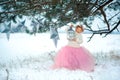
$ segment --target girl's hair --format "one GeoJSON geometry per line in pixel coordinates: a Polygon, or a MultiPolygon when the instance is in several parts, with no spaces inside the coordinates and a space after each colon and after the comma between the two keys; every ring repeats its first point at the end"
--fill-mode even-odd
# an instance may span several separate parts
{"type": "Polygon", "coordinates": [[[77,25],[75,30],[76,32],[77,28],[81,28],[81,29],[83,33],[84,29],[82,25],[77,25]]]}

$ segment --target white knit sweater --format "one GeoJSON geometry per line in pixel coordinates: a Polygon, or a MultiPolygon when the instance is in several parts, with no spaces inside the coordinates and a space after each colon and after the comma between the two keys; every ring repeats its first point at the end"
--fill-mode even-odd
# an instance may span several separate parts
{"type": "Polygon", "coordinates": [[[79,45],[80,44],[83,42],[82,34],[80,33],[76,33],[76,41],[79,45]]]}
{"type": "Polygon", "coordinates": [[[76,41],[74,41],[68,40],[68,46],[76,47],[80,47],[80,45],[83,41],[82,34],[78,33],[76,33],[76,41]]]}

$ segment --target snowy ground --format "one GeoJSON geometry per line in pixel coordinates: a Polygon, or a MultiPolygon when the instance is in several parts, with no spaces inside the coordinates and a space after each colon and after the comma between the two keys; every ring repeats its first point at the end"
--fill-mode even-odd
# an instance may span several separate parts
{"type": "Polygon", "coordinates": [[[48,33],[44,34],[36,34],[36,36],[32,35],[24,34],[11,34],[11,37],[9,41],[6,39],[5,34],[0,34],[0,80],[119,80],[120,78],[120,42],[119,44],[120,39],[119,35],[110,35],[105,38],[102,38],[97,35],[88,43],[87,42],[87,37],[91,35],[84,34],[84,43],[81,45],[86,47],[96,59],[96,64],[94,72],[89,73],[79,70],[72,71],[65,69],[58,69],[54,70],[50,69],[51,65],[54,63],[53,59],[56,54],[56,53],[62,46],[66,45],[67,41],[65,38],[66,37],[65,34],[60,34],[60,39],[58,43],[58,47],[56,48],[55,48],[53,43],[52,40],[48,39],[50,38],[48,33]]]}

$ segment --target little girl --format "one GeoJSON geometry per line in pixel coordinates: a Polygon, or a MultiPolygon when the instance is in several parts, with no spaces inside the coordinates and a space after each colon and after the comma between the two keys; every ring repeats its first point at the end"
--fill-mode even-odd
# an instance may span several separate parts
{"type": "MultiPolygon", "coordinates": [[[[75,35],[72,35],[75,37],[70,36],[69,32],[67,35],[68,35],[68,39],[67,37],[68,41],[68,45],[71,46],[76,47],[80,47],[80,44],[83,42],[82,33],[84,31],[83,26],[81,26],[77,25],[74,32],[71,33],[75,35]],[[70,37],[72,38],[69,38],[70,37]]],[[[70,26],[70,28],[71,28],[71,27],[70,26]]],[[[68,30],[69,30],[69,29],[68,28],[68,30]]]]}
{"type": "Polygon", "coordinates": [[[82,34],[81,34],[84,30],[82,24],[81,26],[77,25],[75,30],[76,32],[76,41],[79,45],[80,44],[83,42],[82,34]]]}
{"type": "MultiPolygon", "coordinates": [[[[60,68],[65,68],[71,70],[75,70],[79,69],[87,72],[90,72],[94,70],[94,59],[90,52],[85,48],[79,45],[84,41],[82,41],[82,37],[81,32],[83,32],[83,27],[78,25],[75,30],[74,32],[73,30],[73,35],[75,32],[75,34],[72,39],[69,39],[69,37],[67,37],[68,39],[68,44],[60,49],[56,56],[55,57],[55,62],[53,66],[53,69],[60,68]]],[[[68,36],[70,35],[68,34],[67,34],[68,36]]]]}

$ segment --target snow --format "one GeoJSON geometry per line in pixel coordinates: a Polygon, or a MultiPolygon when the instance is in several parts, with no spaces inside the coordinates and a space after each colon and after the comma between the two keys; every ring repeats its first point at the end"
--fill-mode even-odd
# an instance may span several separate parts
{"type": "Polygon", "coordinates": [[[79,70],[69,70],[64,68],[62,69],[58,69],[52,70],[51,67],[54,62],[53,59],[57,52],[62,46],[66,45],[67,41],[66,39],[66,35],[63,33],[60,34],[60,39],[58,42],[58,46],[56,49],[55,47],[52,40],[51,41],[49,33],[36,34],[36,36],[22,33],[23,34],[19,33],[15,34],[11,34],[10,36],[10,40],[8,41],[5,35],[6,34],[0,34],[0,80],[119,80],[120,78],[120,42],[119,44],[120,39],[119,34],[115,35],[109,35],[105,38],[100,37],[102,36],[96,35],[94,36],[90,42],[87,42],[88,38],[86,37],[90,37],[90,34],[83,34],[84,42],[81,46],[85,46],[91,53],[95,58],[96,62],[96,64],[94,72],[87,73],[87,72],[79,70]]]}

